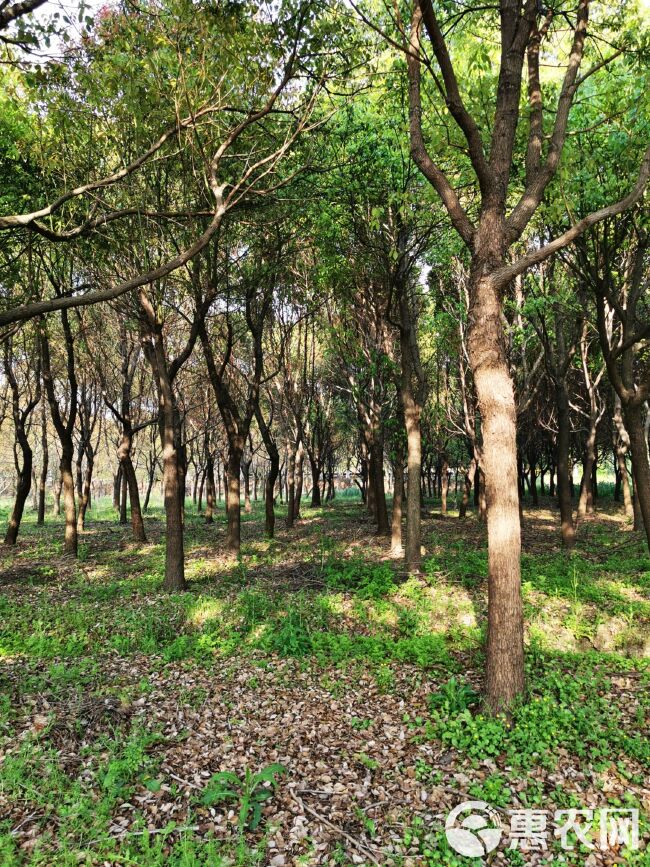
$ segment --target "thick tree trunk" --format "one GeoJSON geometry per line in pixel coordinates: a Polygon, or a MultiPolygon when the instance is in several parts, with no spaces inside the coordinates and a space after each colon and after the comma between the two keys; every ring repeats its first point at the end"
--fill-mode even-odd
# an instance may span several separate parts
{"type": "Polygon", "coordinates": [[[49,460],[46,414],[45,401],[43,401],[42,406],[41,429],[41,443],[42,461],[39,479],[38,496],[38,504],[37,525],[43,525],[45,520],[46,494],[46,488],[49,460]]]}
{"type": "Polygon", "coordinates": [[[596,460],[596,450],[597,418],[590,418],[590,426],[585,446],[583,461],[583,473],[581,482],[579,499],[576,518],[576,527],[582,522],[586,514],[593,512],[593,471],[596,460]]]}
{"type": "Polygon", "coordinates": [[[398,435],[395,447],[395,452],[393,476],[393,495],[391,529],[391,553],[396,556],[403,554],[402,535],[402,512],[404,492],[404,448],[402,437],[398,435]]]}
{"type": "Polygon", "coordinates": [[[376,431],[373,441],[373,446],[371,452],[371,480],[374,486],[375,492],[375,510],[377,525],[377,534],[381,536],[388,536],[390,532],[385,490],[384,471],[383,437],[380,431],[376,431]]]}
{"type": "Polygon", "coordinates": [[[251,460],[247,460],[242,463],[243,476],[244,480],[244,509],[246,513],[251,513],[252,509],[250,492],[250,474],[251,460]]]}
{"type": "MultiPolygon", "coordinates": [[[[121,456],[121,464],[123,475],[126,479],[130,503],[131,519],[132,531],[134,540],[140,542],[145,542],[146,540],[143,517],[141,509],[137,479],[130,454],[131,449],[130,445],[121,456]]],[[[148,503],[151,487],[154,480],[150,479],[147,491],[146,503],[148,503]]]]}
{"type": "Polygon", "coordinates": [[[181,452],[180,421],[176,406],[172,380],[167,364],[161,329],[145,296],[140,296],[144,313],[143,322],[147,339],[143,341],[145,354],[150,362],[157,390],[159,410],[159,432],[162,448],[163,477],[162,482],[165,517],[165,570],[163,589],[169,592],[185,591],[186,587],[184,567],[184,540],[183,511],[185,491],[184,456],[181,452]]]}
{"type": "Polygon", "coordinates": [[[625,513],[626,517],[632,518],[634,514],[627,467],[626,463],[625,454],[621,453],[617,450],[617,457],[618,473],[620,481],[620,485],[622,490],[625,513]]]}
{"type": "Polygon", "coordinates": [[[630,403],[624,407],[625,426],[629,436],[635,499],[643,523],[649,548],[650,548],[650,466],[648,460],[648,453],[647,442],[641,412],[641,407],[630,403]]]}
{"type": "Polygon", "coordinates": [[[240,485],[241,463],[241,451],[231,448],[228,458],[227,485],[227,518],[226,551],[229,556],[238,556],[241,548],[241,500],[240,485]]]}
{"type": "Polygon", "coordinates": [[[120,507],[119,511],[120,517],[120,524],[124,525],[128,523],[127,501],[128,493],[128,481],[123,467],[121,467],[120,486],[120,507]]]}
{"type": "Polygon", "coordinates": [[[270,468],[265,483],[265,532],[268,538],[274,538],[275,517],[274,504],[274,495],[276,482],[279,474],[279,466],[280,462],[278,450],[276,448],[274,452],[269,454],[270,468]]]}
{"type": "MultiPolygon", "coordinates": [[[[488,617],[486,691],[486,703],[493,712],[510,706],[524,690],[523,610],[520,581],[521,536],[517,474],[516,412],[513,386],[506,355],[506,344],[503,330],[501,299],[485,274],[498,263],[483,261],[475,254],[470,277],[470,324],[468,348],[482,420],[482,468],[484,472],[487,508],[488,561],[488,617]]],[[[485,234],[476,244],[480,247],[485,244],[486,257],[494,256],[494,248],[500,249],[502,239],[497,229],[489,223],[483,226],[485,234]]]]}
{"type": "Polygon", "coordinates": [[[294,514],[294,520],[300,519],[300,510],[302,499],[302,495],[304,479],[304,461],[305,451],[302,442],[299,443],[296,457],[295,476],[295,491],[294,514]]]}
{"type": "Polygon", "coordinates": [[[311,503],[311,507],[313,508],[321,506],[321,495],[319,482],[320,478],[320,468],[317,462],[310,455],[309,459],[310,463],[312,482],[311,503]]]}
{"type": "Polygon", "coordinates": [[[462,501],[461,502],[459,510],[459,518],[464,519],[467,514],[467,510],[470,500],[476,471],[477,463],[475,459],[472,459],[465,475],[462,501]]]}
{"type": "Polygon", "coordinates": [[[184,480],[179,464],[179,455],[176,445],[177,441],[171,390],[171,385],[164,374],[159,378],[163,381],[165,394],[162,415],[163,475],[163,492],[166,522],[165,551],[165,574],[163,587],[167,592],[182,591],[186,589],[184,569],[184,541],[182,507],[184,496],[184,480]]]}
{"type": "Polygon", "coordinates": [[[407,571],[414,573],[419,572],[421,563],[421,505],[420,480],[422,453],[421,442],[420,408],[414,398],[411,389],[402,387],[402,393],[407,441],[407,487],[405,564],[407,571]]]}
{"type": "Polygon", "coordinates": [[[203,496],[205,485],[206,477],[206,473],[205,468],[200,476],[198,491],[197,504],[197,514],[201,514],[203,510],[203,496]]]}
{"type": "Polygon", "coordinates": [[[626,456],[629,450],[629,437],[624,425],[623,421],[620,397],[614,391],[614,432],[613,436],[616,464],[618,471],[617,476],[622,492],[626,517],[632,518],[634,514],[634,510],[633,506],[626,460],[626,456]]]}
{"type": "Polygon", "coordinates": [[[442,460],[440,481],[441,503],[441,514],[446,515],[447,513],[447,503],[449,484],[449,466],[447,457],[445,454],[442,460]]]}
{"type": "Polygon", "coordinates": [[[86,513],[90,503],[92,478],[94,466],[94,456],[89,448],[86,452],[86,469],[83,479],[81,495],[79,499],[79,506],[77,518],[77,531],[82,532],[85,528],[85,521],[86,513]]]}
{"type": "Polygon", "coordinates": [[[27,437],[23,434],[20,442],[22,457],[22,467],[18,474],[15,499],[11,515],[9,520],[4,542],[8,545],[12,545],[16,544],[25,504],[30,492],[32,481],[31,477],[32,473],[32,450],[27,441],[27,437]]]}
{"type": "Polygon", "coordinates": [[[64,506],[65,525],[64,546],[64,553],[77,557],[78,547],[77,518],[75,496],[75,488],[73,474],[73,450],[71,444],[70,447],[63,447],[60,466],[64,506]]]}
{"type": "Polygon", "coordinates": [[[120,513],[121,500],[120,491],[121,493],[122,475],[122,469],[121,465],[118,465],[117,471],[113,477],[113,507],[116,512],[120,513]]]}
{"type": "Polygon", "coordinates": [[[287,528],[293,527],[295,515],[295,505],[296,483],[295,477],[296,471],[296,463],[297,447],[293,448],[291,444],[288,444],[287,453],[288,451],[287,466],[287,511],[286,524],[287,528]]]}

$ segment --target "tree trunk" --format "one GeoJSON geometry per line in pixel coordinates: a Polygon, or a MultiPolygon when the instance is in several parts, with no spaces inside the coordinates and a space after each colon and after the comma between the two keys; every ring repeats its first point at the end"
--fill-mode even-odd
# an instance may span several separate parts
{"type": "MultiPolygon", "coordinates": [[[[140,542],[145,542],[146,540],[143,517],[140,505],[139,491],[136,474],[133,465],[130,454],[131,449],[129,445],[128,449],[121,459],[121,463],[123,474],[126,479],[129,494],[132,531],[134,540],[140,542]]],[[[145,501],[145,507],[148,504],[153,478],[150,478],[145,501]]]]}
{"type": "Polygon", "coordinates": [[[18,473],[15,501],[9,521],[4,541],[8,546],[16,543],[25,504],[30,492],[32,481],[31,477],[33,456],[25,432],[19,438],[22,456],[22,467],[18,473]]]}
{"type": "Polygon", "coordinates": [[[626,456],[629,450],[629,436],[625,428],[623,421],[620,397],[614,391],[614,433],[613,437],[618,477],[623,496],[624,505],[626,517],[632,518],[634,514],[626,461],[626,456]]]}
{"type": "Polygon", "coordinates": [[[629,436],[634,486],[635,499],[643,524],[650,549],[650,468],[648,460],[648,450],[644,427],[641,415],[641,407],[630,402],[624,409],[625,426],[629,436]]]}
{"type": "Polygon", "coordinates": [[[128,487],[128,481],[125,473],[123,467],[121,467],[120,482],[120,524],[124,525],[128,523],[127,505],[128,487]]]}
{"type": "Polygon", "coordinates": [[[241,502],[240,485],[241,463],[241,451],[235,448],[231,448],[228,455],[227,488],[227,518],[226,551],[228,555],[238,557],[241,547],[241,502]]]}
{"type": "Polygon", "coordinates": [[[161,428],[163,452],[163,491],[166,520],[165,555],[165,574],[163,587],[167,592],[182,591],[186,589],[184,569],[184,542],[182,508],[184,496],[183,476],[180,468],[171,389],[171,383],[163,372],[160,378],[164,387],[161,428]]]}
{"type": "Polygon", "coordinates": [[[46,488],[49,458],[45,401],[44,400],[42,405],[41,432],[41,442],[42,460],[39,480],[37,525],[43,525],[45,520],[46,494],[46,488]]]}
{"type": "Polygon", "coordinates": [[[441,496],[441,514],[446,515],[447,513],[447,503],[449,484],[449,466],[446,454],[443,458],[441,466],[440,486],[441,496]]]}
{"type": "Polygon", "coordinates": [[[537,486],[536,465],[536,456],[534,452],[529,452],[528,456],[530,476],[530,490],[532,498],[532,503],[533,507],[538,507],[539,502],[537,486]]]}
{"type": "Polygon", "coordinates": [[[376,431],[373,440],[373,444],[370,457],[371,459],[371,480],[375,489],[375,507],[377,526],[377,534],[381,536],[388,536],[390,532],[386,499],[385,490],[383,459],[383,437],[380,431],[376,431]]]}
{"type": "Polygon", "coordinates": [[[78,547],[77,519],[75,497],[75,488],[73,474],[73,452],[72,448],[63,447],[60,466],[64,505],[65,526],[64,545],[64,553],[77,557],[78,547]]]}
{"type": "Polygon", "coordinates": [[[145,493],[145,497],[143,505],[143,512],[146,513],[149,506],[150,498],[154,483],[155,479],[155,461],[152,460],[152,464],[148,475],[147,488],[145,493]]]}
{"type": "Polygon", "coordinates": [[[206,473],[205,468],[201,474],[198,489],[197,512],[199,515],[203,510],[203,495],[205,484],[206,477],[206,473]]]}
{"type": "Polygon", "coordinates": [[[214,462],[211,454],[208,454],[206,461],[205,480],[206,478],[206,499],[205,524],[214,524],[215,486],[214,462]]]}
{"type": "Polygon", "coordinates": [[[268,538],[274,538],[275,517],[274,504],[274,494],[276,482],[279,474],[279,466],[280,462],[279,455],[277,448],[271,453],[269,453],[270,467],[265,483],[265,532],[268,538]]]}
{"type": "Polygon", "coordinates": [[[593,512],[593,470],[596,460],[596,448],[597,418],[590,418],[590,426],[585,447],[583,462],[583,472],[576,518],[576,527],[580,524],[588,512],[593,512]]]}
{"type": "Polygon", "coordinates": [[[52,512],[54,516],[59,517],[61,514],[61,502],[62,484],[62,480],[60,475],[60,473],[53,486],[53,505],[52,512]]]}
{"type": "Polygon", "coordinates": [[[94,456],[91,448],[87,448],[86,453],[86,468],[82,485],[82,491],[79,500],[79,507],[77,519],[77,531],[82,532],[85,528],[85,522],[86,512],[89,507],[91,492],[92,477],[94,466],[94,456]]]}
{"type": "Polygon", "coordinates": [[[309,460],[310,462],[312,481],[311,508],[320,507],[321,503],[321,495],[319,482],[320,478],[320,469],[315,459],[313,459],[310,454],[309,460]]]}
{"type": "Polygon", "coordinates": [[[287,468],[287,507],[286,528],[293,528],[295,515],[296,473],[296,461],[297,449],[288,444],[287,453],[288,451],[287,468]]]}
{"type": "Polygon", "coordinates": [[[294,520],[300,519],[300,511],[302,496],[304,477],[304,461],[305,451],[302,442],[299,442],[296,458],[295,477],[295,492],[294,515],[294,520]]]}
{"type": "MultiPolygon", "coordinates": [[[[495,712],[511,705],[524,690],[523,611],[520,582],[521,537],[517,473],[516,413],[513,385],[507,360],[500,296],[485,275],[497,263],[484,261],[475,255],[470,276],[470,325],[468,348],[482,420],[482,469],[484,473],[487,509],[488,563],[488,620],[486,682],[486,699],[488,707],[495,712]]],[[[476,242],[479,247],[484,244],[489,256],[494,256],[494,248],[499,249],[502,240],[496,227],[486,224],[484,237],[476,242]]]]}
{"type": "Polygon", "coordinates": [[[118,465],[117,471],[113,478],[113,507],[116,512],[120,512],[121,499],[120,495],[122,478],[122,470],[121,465],[118,465]]]}
{"type": "Polygon", "coordinates": [[[395,446],[395,454],[393,476],[393,495],[391,529],[391,554],[396,555],[403,555],[402,534],[402,512],[404,492],[404,446],[401,435],[398,434],[395,446]]]}
{"type": "Polygon", "coordinates": [[[250,491],[250,475],[251,459],[243,462],[242,466],[244,482],[244,509],[246,513],[251,513],[252,509],[250,491]]]}
{"type": "Polygon", "coordinates": [[[570,449],[570,429],[569,406],[565,383],[563,378],[559,378],[556,384],[556,402],[558,417],[557,455],[557,493],[560,512],[562,543],[564,548],[569,550],[575,545],[575,531],[572,512],[570,476],[569,471],[570,449]]]}
{"type": "Polygon", "coordinates": [[[405,564],[408,572],[414,573],[419,572],[421,563],[421,511],[420,478],[422,452],[421,443],[420,408],[414,399],[411,388],[406,388],[402,385],[402,391],[407,441],[407,487],[405,564]]]}
{"type": "Polygon", "coordinates": [[[486,521],[488,508],[487,503],[485,475],[482,466],[479,464],[477,471],[477,475],[478,483],[477,487],[478,497],[478,517],[480,521],[486,521]]]}
{"type": "Polygon", "coordinates": [[[463,495],[459,511],[459,518],[464,519],[466,516],[469,503],[472,493],[477,464],[476,460],[472,459],[465,475],[463,495]]]}

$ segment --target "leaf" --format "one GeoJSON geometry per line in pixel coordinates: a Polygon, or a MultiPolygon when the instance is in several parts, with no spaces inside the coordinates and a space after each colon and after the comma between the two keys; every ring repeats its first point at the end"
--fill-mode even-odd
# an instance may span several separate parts
{"type": "Polygon", "coordinates": [[[287,768],[280,764],[276,763],[272,763],[253,776],[252,787],[254,788],[258,785],[265,782],[277,783],[276,777],[287,773],[287,768]]]}

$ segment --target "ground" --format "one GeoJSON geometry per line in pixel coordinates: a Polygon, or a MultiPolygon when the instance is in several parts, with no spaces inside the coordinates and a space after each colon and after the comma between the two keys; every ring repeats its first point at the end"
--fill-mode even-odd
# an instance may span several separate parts
{"type": "Polygon", "coordinates": [[[161,512],[147,517],[148,544],[135,545],[108,505],[99,504],[91,513],[77,563],[62,557],[62,524],[52,518],[40,529],[28,514],[16,550],[0,550],[0,865],[180,865],[477,865],[484,861],[455,854],[445,838],[445,816],[461,801],[484,800],[496,810],[505,828],[501,845],[484,860],[494,864],[648,864],[650,669],[650,562],[642,539],[624,520],[619,506],[603,495],[597,515],[580,528],[576,554],[567,557],[558,547],[558,516],[548,503],[524,510],[523,588],[527,626],[527,700],[506,719],[488,719],[481,711],[486,585],[485,529],[474,517],[440,516],[437,502],[426,503],[423,535],[426,554],[422,578],[408,578],[374,533],[358,499],[341,498],[321,509],[303,509],[303,520],[289,532],[279,519],[276,541],[264,540],[261,504],[244,517],[242,557],[234,564],[221,558],[225,518],[207,527],[187,503],[188,592],[169,596],[162,592],[161,512]],[[554,810],[636,808],[641,812],[639,851],[610,836],[602,849],[554,838],[554,810]],[[538,831],[518,841],[516,812],[530,809],[538,831]]]}

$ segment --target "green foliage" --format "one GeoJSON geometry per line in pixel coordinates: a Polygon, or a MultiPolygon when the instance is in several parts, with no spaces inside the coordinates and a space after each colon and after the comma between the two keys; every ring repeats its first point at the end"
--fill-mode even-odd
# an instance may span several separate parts
{"type": "Polygon", "coordinates": [[[439,710],[448,716],[461,713],[479,701],[479,695],[468,683],[460,681],[453,677],[441,686],[439,691],[429,696],[429,706],[431,710],[439,710]]]}
{"type": "Polygon", "coordinates": [[[379,599],[388,595],[395,590],[394,575],[389,565],[384,563],[377,564],[358,559],[331,560],[326,563],[323,570],[326,586],[330,589],[351,592],[362,599],[379,599]]]}
{"type": "MultiPolygon", "coordinates": [[[[246,540],[240,563],[218,567],[193,555],[214,538],[187,504],[189,592],[170,595],[161,592],[163,548],[157,543],[127,555],[111,542],[104,551],[91,546],[83,569],[67,571],[65,595],[52,605],[56,574],[53,539],[58,524],[36,529],[30,512],[25,519],[22,565],[37,564],[29,580],[29,600],[12,591],[0,597],[0,642],[6,654],[21,656],[18,689],[0,703],[0,734],[11,739],[22,709],[36,695],[46,696],[53,707],[94,693],[113,694],[128,705],[153,693],[155,678],[126,686],[104,682],[104,659],[128,666],[130,656],[145,655],[153,672],[164,666],[190,674],[194,666],[260,665],[240,686],[257,695],[264,692],[266,668],[281,673],[284,658],[296,659],[337,702],[345,697],[357,669],[376,679],[378,693],[404,691],[406,683],[430,683],[429,717],[404,720],[407,736],[438,741],[447,750],[481,769],[465,791],[498,806],[509,807],[513,775],[529,776],[527,788],[516,797],[534,806],[568,803],[569,793],[536,787],[533,768],[554,769],[562,762],[594,769],[615,765],[618,773],[631,775],[630,764],[647,768],[650,762],[645,731],[650,710],[642,661],[594,652],[551,652],[547,645],[556,628],[550,614],[558,607],[563,618],[572,617],[579,633],[591,635],[602,618],[633,612],[635,628],[644,629],[650,563],[639,542],[621,547],[614,533],[594,522],[576,560],[553,554],[525,555],[525,602],[539,636],[527,650],[529,698],[506,719],[483,715],[477,696],[463,673],[481,664],[480,630],[464,621],[474,611],[481,622],[483,550],[459,546],[429,559],[428,580],[393,581],[391,567],[356,553],[352,569],[322,528],[285,546],[246,540]],[[318,574],[322,553],[323,571],[333,563],[334,586],[296,589],[265,581],[266,569],[281,576],[283,559],[304,560],[309,575],[318,574]],[[634,710],[628,707],[627,693],[612,689],[607,671],[635,671],[634,710]],[[498,767],[486,775],[483,769],[490,758],[498,767]]],[[[57,751],[46,744],[51,720],[40,739],[29,737],[0,765],[0,792],[7,799],[25,799],[39,815],[55,812],[57,824],[53,838],[42,837],[30,862],[35,866],[54,864],[53,845],[62,864],[98,860],[153,865],[264,865],[268,850],[251,827],[257,811],[250,800],[246,822],[233,843],[175,830],[172,823],[149,835],[135,817],[134,833],[117,842],[109,831],[114,811],[139,791],[159,792],[169,783],[158,759],[165,749],[159,734],[142,725],[108,727],[84,749],[87,775],[78,781],[63,771],[57,751]]],[[[411,822],[403,832],[410,856],[423,865],[454,865],[454,856],[440,831],[411,822]]],[[[349,758],[372,774],[382,773],[376,753],[365,745],[381,723],[358,707],[348,718],[350,737],[358,741],[349,758]]],[[[220,803],[239,814],[254,773],[215,784],[213,792],[228,790],[220,803]]],[[[360,506],[342,498],[319,513],[317,527],[341,527],[360,506]]],[[[447,783],[448,769],[417,759],[414,777],[427,789],[447,783]]],[[[0,821],[0,862],[11,864],[17,850],[8,823],[0,821]]],[[[206,700],[206,691],[189,687],[178,694],[184,707],[199,709],[206,700]]],[[[369,837],[376,831],[353,809],[350,816],[369,837]]],[[[101,527],[112,515],[96,502],[94,518],[101,527]]],[[[262,815],[276,786],[262,783],[262,815]]],[[[259,522],[262,508],[257,504],[252,515],[259,522]]],[[[341,863],[350,863],[342,847],[341,863]]],[[[202,809],[199,795],[192,808],[202,809]]]]}
{"type": "Polygon", "coordinates": [[[527,701],[514,708],[510,717],[490,717],[481,713],[473,714],[468,707],[462,708],[454,696],[451,702],[442,698],[434,703],[430,720],[426,725],[427,736],[437,739],[476,760],[505,754],[510,765],[525,768],[537,764],[553,767],[558,760],[562,750],[599,765],[615,757],[629,756],[650,767],[650,750],[640,737],[621,726],[620,711],[602,696],[608,683],[604,676],[589,671],[568,675],[552,667],[530,670],[530,694],[527,701]]]}
{"type": "Polygon", "coordinates": [[[242,778],[231,772],[219,772],[211,777],[200,798],[200,803],[205,806],[212,806],[225,802],[231,802],[238,807],[238,828],[242,835],[246,829],[255,830],[261,822],[263,806],[273,795],[278,783],[278,777],[286,773],[287,769],[280,764],[275,763],[267,766],[257,773],[253,773],[247,767],[242,778]]]}

